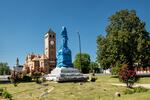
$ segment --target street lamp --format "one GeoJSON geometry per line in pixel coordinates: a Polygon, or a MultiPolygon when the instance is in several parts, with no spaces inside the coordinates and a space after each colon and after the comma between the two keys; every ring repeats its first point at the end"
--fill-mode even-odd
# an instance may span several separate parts
{"type": "Polygon", "coordinates": [[[81,45],[80,36],[79,32],[77,32],[79,41],[79,46],[80,58],[80,72],[81,70],[82,65],[81,62],[81,45]]]}

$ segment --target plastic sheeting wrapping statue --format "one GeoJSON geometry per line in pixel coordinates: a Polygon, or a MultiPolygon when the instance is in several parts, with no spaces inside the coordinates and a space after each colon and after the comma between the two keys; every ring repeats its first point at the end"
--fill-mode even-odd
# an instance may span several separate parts
{"type": "Polygon", "coordinates": [[[61,68],[62,67],[67,67],[68,68],[73,67],[72,60],[71,51],[68,47],[67,44],[68,46],[68,40],[67,31],[66,27],[62,27],[61,37],[62,39],[62,43],[61,47],[58,52],[57,55],[57,67],[61,68]]]}

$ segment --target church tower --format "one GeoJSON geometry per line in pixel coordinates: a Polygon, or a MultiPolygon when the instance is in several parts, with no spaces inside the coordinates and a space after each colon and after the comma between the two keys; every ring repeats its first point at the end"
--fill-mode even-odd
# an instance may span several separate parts
{"type": "Polygon", "coordinates": [[[49,61],[49,64],[50,68],[54,69],[52,68],[56,67],[56,33],[54,32],[50,29],[49,30],[45,35],[45,48],[44,52],[45,50],[45,55],[49,61]]]}

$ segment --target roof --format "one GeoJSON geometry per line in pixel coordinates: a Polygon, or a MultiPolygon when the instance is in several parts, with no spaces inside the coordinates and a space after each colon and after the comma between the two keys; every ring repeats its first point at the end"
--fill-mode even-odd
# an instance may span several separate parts
{"type": "Polygon", "coordinates": [[[46,34],[49,33],[55,33],[50,27],[48,31],[46,34]]]}

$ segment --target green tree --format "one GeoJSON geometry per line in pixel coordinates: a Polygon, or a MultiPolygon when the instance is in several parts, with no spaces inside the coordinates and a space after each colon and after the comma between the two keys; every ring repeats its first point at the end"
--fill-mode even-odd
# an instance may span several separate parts
{"type": "Polygon", "coordinates": [[[81,53],[81,61],[80,58],[80,53],[78,53],[75,57],[75,59],[73,63],[75,67],[82,71],[84,73],[88,73],[90,69],[90,65],[89,67],[90,64],[90,60],[91,62],[90,57],[90,55],[86,53],[81,53]]]}
{"type": "Polygon", "coordinates": [[[90,66],[89,64],[91,73],[94,69],[94,72],[99,72],[99,67],[98,63],[94,62],[90,62],[90,66]]]}
{"type": "Polygon", "coordinates": [[[109,50],[109,48],[107,47],[109,47],[107,39],[103,36],[101,35],[100,34],[97,38],[97,63],[98,61],[103,69],[108,69],[110,67],[112,59],[112,57],[110,57],[109,50]]]}
{"type": "Polygon", "coordinates": [[[138,63],[143,64],[143,66],[148,64],[149,61],[150,63],[150,34],[146,31],[145,27],[145,23],[141,21],[134,10],[128,11],[130,10],[122,10],[118,12],[117,12],[113,15],[109,17],[109,23],[107,27],[106,28],[107,35],[105,37],[101,36],[98,36],[97,39],[97,60],[101,65],[101,66],[105,68],[109,68],[111,66],[113,67],[119,64],[122,64],[118,66],[120,66],[123,64],[127,64],[132,67],[134,63],[138,63]]]}
{"type": "Polygon", "coordinates": [[[8,64],[3,62],[0,62],[0,75],[6,74],[10,74],[10,70],[8,64]]]}

